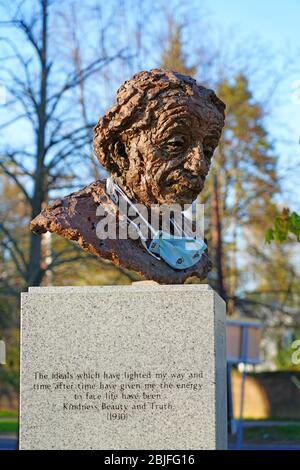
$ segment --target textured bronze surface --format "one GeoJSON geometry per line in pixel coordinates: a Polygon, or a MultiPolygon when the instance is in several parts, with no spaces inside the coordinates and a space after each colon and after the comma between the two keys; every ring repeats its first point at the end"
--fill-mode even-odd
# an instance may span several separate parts
{"type": "Polygon", "coordinates": [[[191,203],[201,191],[210,166],[211,158],[219,140],[224,123],[224,113],[225,105],[217,97],[213,91],[198,85],[194,79],[170,71],[154,70],[137,73],[132,79],[124,83],[118,90],[116,104],[100,119],[94,130],[94,150],[101,164],[111,173],[115,180],[132,200],[148,205],[158,203],[191,203]]]}
{"type": "MultiPolygon", "coordinates": [[[[151,204],[176,203],[184,204],[191,203],[202,190],[214,150],[218,143],[224,123],[224,112],[225,106],[217,97],[213,91],[200,86],[191,78],[169,71],[155,69],[148,72],[140,72],[122,85],[118,91],[116,103],[99,121],[94,130],[94,150],[100,162],[133,202],[143,203],[149,208],[151,204]]],[[[105,192],[105,182],[97,181],[81,190],[53,203],[41,212],[31,223],[31,230],[37,233],[52,232],[76,242],[86,251],[109,260],[115,264],[135,271],[147,278],[161,283],[172,284],[182,284],[189,276],[197,276],[203,280],[211,268],[211,262],[205,253],[199,262],[191,268],[184,270],[174,270],[163,261],[157,260],[149,254],[138,240],[107,239],[101,241],[96,234],[96,228],[99,218],[96,214],[97,207],[101,205],[109,212],[118,213],[115,205],[105,192]]]]}
{"type": "Polygon", "coordinates": [[[173,269],[164,262],[157,259],[148,254],[139,241],[128,239],[124,240],[112,239],[100,240],[96,234],[96,228],[100,218],[95,214],[98,204],[104,205],[107,212],[116,212],[116,207],[106,194],[104,182],[98,181],[54,203],[41,212],[31,223],[31,230],[38,234],[48,231],[57,234],[75,242],[86,251],[93,254],[112,261],[115,264],[136,271],[147,279],[155,280],[160,283],[171,284],[182,284],[189,276],[195,276],[204,279],[211,268],[211,263],[206,254],[202,256],[200,262],[191,268],[179,271],[173,269]]]}

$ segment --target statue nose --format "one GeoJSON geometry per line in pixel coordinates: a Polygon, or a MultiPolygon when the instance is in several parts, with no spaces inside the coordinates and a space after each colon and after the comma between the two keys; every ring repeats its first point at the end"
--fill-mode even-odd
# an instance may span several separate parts
{"type": "Polygon", "coordinates": [[[203,166],[205,164],[203,156],[202,147],[198,146],[189,154],[189,155],[184,165],[184,168],[192,173],[192,174],[197,175],[201,172],[202,169],[204,169],[203,166]]]}

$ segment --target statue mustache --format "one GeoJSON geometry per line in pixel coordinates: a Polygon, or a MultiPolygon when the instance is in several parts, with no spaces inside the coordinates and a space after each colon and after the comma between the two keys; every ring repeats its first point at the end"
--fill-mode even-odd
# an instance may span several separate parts
{"type": "Polygon", "coordinates": [[[162,165],[157,169],[152,170],[152,175],[155,179],[157,183],[161,185],[169,183],[173,181],[174,182],[180,179],[186,179],[188,178],[194,181],[199,179],[199,180],[204,178],[204,175],[202,175],[200,163],[199,166],[199,171],[195,172],[194,170],[189,170],[182,167],[184,161],[184,157],[179,157],[176,161],[172,160],[162,165]]]}

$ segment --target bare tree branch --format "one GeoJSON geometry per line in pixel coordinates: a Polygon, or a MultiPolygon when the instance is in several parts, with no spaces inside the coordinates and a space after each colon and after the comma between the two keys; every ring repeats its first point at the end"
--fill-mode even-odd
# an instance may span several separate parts
{"type": "Polygon", "coordinates": [[[10,254],[11,257],[15,265],[17,270],[24,280],[26,282],[27,274],[26,270],[22,269],[22,268],[12,248],[8,242],[1,241],[0,243],[5,249],[9,250],[10,254]]]}
{"type": "Polygon", "coordinates": [[[32,200],[24,186],[18,178],[15,173],[13,173],[3,164],[5,163],[0,162],[0,168],[4,173],[5,174],[13,180],[24,195],[27,201],[31,204],[32,200]]]}
{"type": "Polygon", "coordinates": [[[27,265],[28,266],[24,255],[22,250],[19,246],[19,245],[17,241],[13,236],[10,230],[6,229],[6,228],[3,223],[0,222],[0,228],[9,240],[13,246],[15,250],[21,259],[24,267],[22,270],[25,268],[27,269],[27,265]]]}

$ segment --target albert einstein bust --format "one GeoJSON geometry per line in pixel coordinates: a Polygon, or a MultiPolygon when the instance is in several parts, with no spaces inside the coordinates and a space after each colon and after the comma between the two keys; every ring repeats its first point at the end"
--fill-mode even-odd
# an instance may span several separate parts
{"type": "MultiPolygon", "coordinates": [[[[148,208],[158,204],[191,204],[202,190],[207,176],[214,151],[219,141],[224,123],[224,114],[225,106],[213,91],[201,86],[193,79],[175,72],[158,69],[137,73],[118,89],[116,102],[98,122],[94,129],[94,151],[102,166],[106,169],[115,185],[134,204],[142,204],[148,208]]],[[[212,266],[205,251],[198,262],[185,269],[176,269],[158,257],[151,256],[140,239],[111,239],[99,240],[95,229],[99,219],[96,213],[99,206],[109,213],[119,214],[115,201],[110,197],[105,180],[99,180],[81,190],[53,203],[41,212],[31,223],[31,228],[35,233],[54,232],[77,243],[86,251],[110,260],[115,264],[135,271],[147,278],[163,283],[183,283],[190,275],[204,279],[212,266]]]]}

